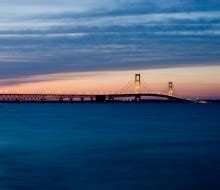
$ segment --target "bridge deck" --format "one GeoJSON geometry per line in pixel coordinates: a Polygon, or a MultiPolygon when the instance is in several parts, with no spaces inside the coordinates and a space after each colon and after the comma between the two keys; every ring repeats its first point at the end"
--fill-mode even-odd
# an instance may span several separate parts
{"type": "Polygon", "coordinates": [[[194,102],[196,101],[175,96],[170,96],[165,94],[151,93],[143,93],[137,94],[133,93],[129,94],[121,93],[123,94],[0,94],[0,101],[54,101],[65,101],[63,100],[70,101],[84,101],[85,99],[89,99],[86,101],[98,101],[103,102],[108,101],[112,101],[118,98],[131,98],[135,100],[139,101],[145,97],[150,97],[163,98],[176,101],[181,101],[194,102]]]}

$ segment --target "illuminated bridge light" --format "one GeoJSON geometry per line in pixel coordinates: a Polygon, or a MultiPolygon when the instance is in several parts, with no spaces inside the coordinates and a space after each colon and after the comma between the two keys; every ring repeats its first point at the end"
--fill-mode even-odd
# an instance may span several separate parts
{"type": "Polygon", "coordinates": [[[32,89],[32,96],[27,93],[23,94],[23,90],[17,90],[14,94],[10,93],[7,91],[2,90],[2,92],[6,92],[4,94],[0,94],[0,99],[4,101],[10,100],[11,101],[15,101],[19,100],[20,101],[24,100],[31,101],[43,101],[58,100],[63,101],[68,99],[69,101],[76,100],[78,101],[83,100],[81,101],[88,100],[95,101],[101,103],[103,103],[107,101],[105,100],[113,101],[118,100],[116,99],[123,101],[134,101],[141,102],[141,98],[149,97],[151,96],[163,98],[167,98],[171,100],[187,102],[199,102],[198,100],[194,101],[186,98],[178,97],[173,95],[173,83],[169,81],[168,92],[157,92],[150,90],[148,90],[144,85],[145,83],[143,79],[141,83],[141,75],[139,74],[135,74],[135,87],[133,79],[132,79],[120,90],[114,93],[106,89],[106,91],[96,91],[96,93],[84,90],[85,91],[78,91],[75,93],[69,94],[74,91],[66,91],[69,93],[65,94],[62,94],[62,89],[59,89],[57,93],[54,93],[54,90],[50,91],[51,90],[46,89],[46,93],[42,93],[43,89],[39,90],[36,90],[32,89]],[[39,94],[35,94],[33,93],[39,92],[39,94]],[[141,87],[143,87],[143,92],[141,88],[141,87]]]}

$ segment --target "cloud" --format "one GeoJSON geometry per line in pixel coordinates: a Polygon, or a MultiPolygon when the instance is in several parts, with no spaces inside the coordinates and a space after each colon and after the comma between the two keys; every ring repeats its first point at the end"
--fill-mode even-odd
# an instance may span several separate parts
{"type": "Polygon", "coordinates": [[[213,10],[213,3],[198,3],[192,0],[185,2],[177,0],[173,1],[159,0],[160,1],[147,0],[94,0],[70,1],[66,0],[62,1],[25,1],[12,0],[10,1],[0,1],[0,79],[64,72],[92,71],[105,70],[122,70],[164,67],[176,67],[184,65],[201,64],[219,64],[220,56],[220,9],[217,4],[213,10]],[[203,9],[206,4],[206,10],[203,9]],[[188,7],[194,7],[193,10],[188,7]]]}
{"type": "Polygon", "coordinates": [[[44,38],[48,38],[46,39],[55,38],[66,38],[64,37],[71,38],[78,38],[88,35],[85,33],[57,33],[41,34],[29,34],[31,33],[27,34],[1,34],[0,32],[0,39],[8,38],[13,39],[11,38],[23,39],[27,39],[32,38],[30,39],[37,38],[41,39],[44,38]]]}
{"type": "Polygon", "coordinates": [[[1,18],[13,18],[22,16],[31,16],[54,14],[70,14],[98,14],[103,13],[110,12],[118,14],[135,13],[148,12],[160,12],[167,11],[171,12],[190,11],[195,11],[199,4],[199,8],[202,9],[215,10],[219,8],[220,2],[214,1],[208,1],[211,3],[207,3],[206,1],[199,2],[199,3],[194,0],[180,1],[182,0],[119,0],[79,0],[81,1],[75,0],[31,0],[33,1],[25,0],[1,0],[0,5],[0,12],[1,18]]]}
{"type": "Polygon", "coordinates": [[[59,19],[43,19],[39,18],[37,19],[17,21],[6,22],[2,21],[0,24],[0,32],[2,31],[15,32],[21,30],[23,31],[26,30],[42,32],[43,30],[47,30],[59,28],[63,28],[69,29],[67,28],[75,29],[96,27],[97,28],[109,27],[130,26],[132,27],[140,25],[143,26],[147,26],[150,24],[176,24],[174,23],[185,25],[190,23],[193,24],[210,24],[211,27],[215,24],[219,24],[220,18],[220,12],[193,12],[189,13],[185,12],[175,13],[161,13],[147,14],[135,15],[115,16],[107,15],[103,17],[102,16],[98,17],[97,16],[93,17],[92,16],[84,18],[78,18],[73,17],[67,18],[62,18],[62,14],[59,19]]]}

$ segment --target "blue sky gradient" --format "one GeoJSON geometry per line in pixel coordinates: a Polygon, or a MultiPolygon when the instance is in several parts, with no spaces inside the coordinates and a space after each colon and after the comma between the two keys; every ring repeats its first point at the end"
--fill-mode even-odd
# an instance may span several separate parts
{"type": "Polygon", "coordinates": [[[0,79],[6,79],[38,75],[86,71],[97,71],[120,70],[177,67],[200,65],[220,65],[220,1],[214,0],[127,0],[40,0],[0,0],[0,79]]]}

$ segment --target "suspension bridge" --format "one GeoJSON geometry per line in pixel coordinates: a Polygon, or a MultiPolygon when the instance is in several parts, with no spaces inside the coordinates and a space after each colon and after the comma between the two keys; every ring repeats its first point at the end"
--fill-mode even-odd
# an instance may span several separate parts
{"type": "Polygon", "coordinates": [[[123,101],[136,102],[145,102],[151,97],[158,99],[163,99],[168,101],[177,102],[200,102],[198,101],[176,96],[174,94],[173,82],[169,82],[167,88],[167,93],[156,93],[151,91],[144,80],[141,80],[141,74],[135,74],[135,79],[130,81],[124,86],[119,90],[113,93],[93,94],[37,94],[0,94],[0,102],[94,102],[98,103],[113,102],[123,101]]]}

